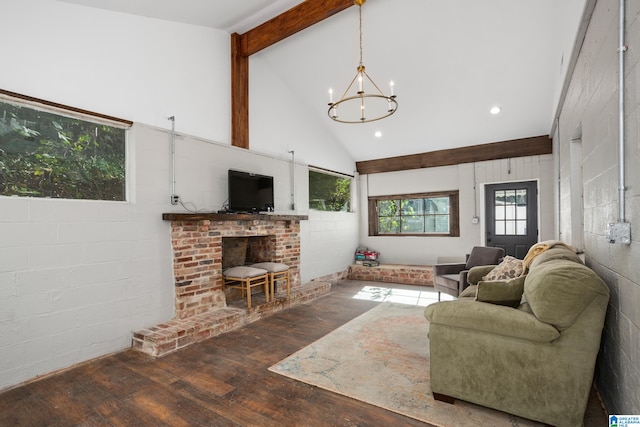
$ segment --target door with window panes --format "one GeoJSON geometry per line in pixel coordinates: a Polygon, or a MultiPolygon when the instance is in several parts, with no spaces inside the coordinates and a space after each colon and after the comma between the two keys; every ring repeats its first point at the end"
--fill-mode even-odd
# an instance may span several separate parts
{"type": "Polygon", "coordinates": [[[486,204],[486,245],[504,248],[506,255],[510,255],[520,259],[524,258],[529,248],[537,242],[538,236],[537,201],[537,183],[533,181],[487,185],[485,189],[486,204]]]}

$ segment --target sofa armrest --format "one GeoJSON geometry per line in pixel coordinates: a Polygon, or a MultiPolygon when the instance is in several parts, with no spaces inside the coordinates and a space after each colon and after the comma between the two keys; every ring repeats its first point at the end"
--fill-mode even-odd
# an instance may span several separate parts
{"type": "Polygon", "coordinates": [[[508,307],[468,300],[456,300],[436,303],[429,305],[425,310],[425,317],[431,324],[449,326],[531,341],[544,343],[553,341],[560,336],[559,331],[551,325],[541,322],[532,315],[524,311],[508,307]]]}
{"type": "Polygon", "coordinates": [[[467,278],[467,282],[471,285],[477,285],[479,281],[481,281],[483,276],[487,275],[488,273],[496,267],[496,265],[486,265],[484,266],[476,266],[471,268],[468,273],[467,278]]]}
{"type": "Polygon", "coordinates": [[[465,269],[466,263],[444,263],[440,264],[434,264],[434,275],[440,276],[448,274],[458,274],[465,269]]]}

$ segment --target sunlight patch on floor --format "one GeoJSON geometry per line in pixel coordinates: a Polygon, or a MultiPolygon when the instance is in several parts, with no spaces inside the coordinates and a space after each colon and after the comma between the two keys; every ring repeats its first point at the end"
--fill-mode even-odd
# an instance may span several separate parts
{"type": "MultiPolygon", "coordinates": [[[[438,295],[437,291],[431,290],[385,287],[371,286],[365,286],[352,298],[357,299],[381,302],[391,302],[410,305],[423,306],[427,306],[438,301],[438,295]]],[[[441,300],[451,300],[454,298],[445,294],[441,294],[441,300]]]]}

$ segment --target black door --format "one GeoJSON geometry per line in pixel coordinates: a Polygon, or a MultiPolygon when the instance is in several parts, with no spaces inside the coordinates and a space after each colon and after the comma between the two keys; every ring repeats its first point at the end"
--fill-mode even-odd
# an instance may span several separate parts
{"type": "Polygon", "coordinates": [[[520,259],[524,258],[529,248],[537,242],[538,236],[537,201],[537,183],[533,181],[487,185],[485,189],[486,204],[486,245],[504,248],[506,254],[520,259]]]}

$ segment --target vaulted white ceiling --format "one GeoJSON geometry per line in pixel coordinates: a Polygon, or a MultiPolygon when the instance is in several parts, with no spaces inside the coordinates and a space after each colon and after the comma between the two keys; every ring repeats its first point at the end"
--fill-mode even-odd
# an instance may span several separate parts
{"type": "MultiPolygon", "coordinates": [[[[327,116],[328,88],[341,94],[355,74],[358,63],[358,14],[356,7],[352,7],[257,54],[299,99],[299,104],[348,150],[355,160],[367,160],[549,134],[586,0],[369,0],[363,7],[363,62],[372,78],[387,92],[390,79],[394,81],[399,107],[393,116],[376,122],[352,125],[332,122],[327,116]],[[499,115],[491,115],[489,111],[494,105],[503,108],[499,115]],[[375,130],[383,133],[381,138],[374,137],[375,130]]],[[[60,0],[71,3],[242,33],[298,4],[301,0],[82,0],[60,0]]]]}

